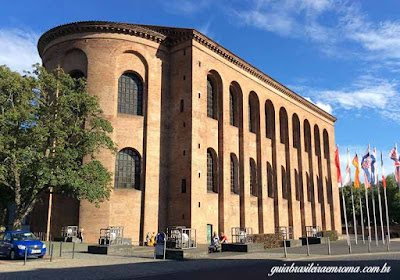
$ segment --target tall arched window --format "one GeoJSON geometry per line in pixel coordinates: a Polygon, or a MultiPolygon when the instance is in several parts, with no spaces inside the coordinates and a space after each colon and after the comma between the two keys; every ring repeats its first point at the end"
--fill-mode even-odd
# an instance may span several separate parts
{"type": "Polygon", "coordinates": [[[268,197],[273,198],[274,198],[274,194],[273,179],[273,172],[271,164],[268,161],[267,164],[267,181],[268,187],[267,185],[268,193],[268,197]]]}
{"type": "Polygon", "coordinates": [[[288,138],[288,118],[286,110],[282,107],[281,108],[279,112],[280,130],[280,142],[283,144],[287,144],[288,138]]]}
{"type": "Polygon", "coordinates": [[[274,107],[271,101],[269,100],[267,100],[265,106],[265,112],[266,122],[265,120],[266,126],[266,137],[270,139],[272,139],[273,136],[275,131],[275,112],[274,107]]]}
{"type": "Polygon", "coordinates": [[[250,158],[250,194],[253,196],[257,196],[257,171],[256,164],[254,160],[255,159],[250,158]]]}
{"type": "Polygon", "coordinates": [[[207,78],[207,116],[211,118],[216,119],[216,93],[215,91],[216,89],[213,83],[210,79],[211,78],[207,78]]]}
{"type": "Polygon", "coordinates": [[[231,85],[230,90],[230,112],[230,124],[233,126],[238,127],[238,112],[237,114],[238,109],[237,98],[237,94],[231,85]]]}
{"type": "Polygon", "coordinates": [[[300,142],[300,122],[298,117],[297,114],[293,114],[292,118],[292,122],[293,138],[293,147],[297,149],[299,148],[301,143],[300,142]]]}
{"type": "Polygon", "coordinates": [[[310,180],[310,177],[307,171],[306,174],[306,178],[307,188],[307,192],[308,202],[312,202],[312,188],[310,180]]]}
{"type": "Polygon", "coordinates": [[[282,186],[282,198],[284,199],[288,199],[288,193],[287,186],[288,188],[287,184],[286,173],[284,166],[281,166],[281,170],[282,186]]]}
{"type": "Polygon", "coordinates": [[[299,174],[296,168],[295,171],[295,192],[296,200],[299,201],[300,201],[300,189],[299,174]]]}
{"type": "Polygon", "coordinates": [[[143,100],[143,87],[141,79],[137,75],[133,73],[125,73],[121,75],[118,81],[118,113],[120,113],[143,116],[142,106],[143,100]]]}
{"type": "Polygon", "coordinates": [[[231,182],[230,180],[231,189],[231,193],[233,193],[238,194],[239,192],[238,172],[238,160],[235,154],[231,153],[230,160],[230,176],[231,182]]]}
{"type": "Polygon", "coordinates": [[[304,124],[304,135],[305,147],[305,151],[309,153],[311,152],[311,134],[310,125],[307,119],[306,121],[305,119],[304,124]]]}
{"type": "Polygon", "coordinates": [[[259,116],[259,100],[257,94],[253,91],[251,91],[249,97],[249,106],[248,110],[249,116],[249,131],[253,133],[256,133],[258,129],[258,124],[259,124],[258,120],[259,116]]]}
{"type": "Polygon", "coordinates": [[[140,154],[135,150],[130,148],[125,148],[118,152],[115,163],[115,182],[114,184],[115,188],[126,188],[130,189],[132,188],[140,190],[140,176],[141,168],[140,164],[141,160],[140,154]]]}
{"type": "Polygon", "coordinates": [[[217,159],[215,151],[213,149],[209,148],[208,150],[207,148],[207,191],[209,192],[213,192],[217,193],[218,192],[217,181],[217,171],[218,173],[217,164],[217,159]]]}

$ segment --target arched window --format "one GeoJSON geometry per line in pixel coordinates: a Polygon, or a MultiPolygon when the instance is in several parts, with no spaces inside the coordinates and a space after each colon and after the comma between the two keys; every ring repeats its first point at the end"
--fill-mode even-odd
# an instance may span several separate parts
{"type": "Polygon", "coordinates": [[[280,130],[280,142],[283,144],[287,144],[288,140],[288,116],[286,111],[282,106],[279,112],[280,130]]]}
{"type": "Polygon", "coordinates": [[[120,113],[143,116],[142,106],[143,98],[143,87],[141,79],[135,74],[131,73],[125,73],[121,75],[118,81],[118,113],[120,113]]]}
{"type": "Polygon", "coordinates": [[[270,139],[272,139],[273,136],[275,132],[275,112],[274,107],[271,101],[269,100],[267,100],[265,105],[266,129],[266,137],[270,139]]]}
{"type": "Polygon", "coordinates": [[[253,196],[257,196],[257,170],[255,161],[251,157],[250,162],[250,194],[253,196]]]}
{"type": "Polygon", "coordinates": [[[299,201],[300,201],[300,181],[299,174],[296,168],[295,171],[295,190],[296,200],[299,201]]]}
{"type": "Polygon", "coordinates": [[[209,148],[208,150],[207,148],[207,191],[209,192],[213,192],[217,193],[218,192],[217,181],[217,170],[218,172],[217,165],[217,159],[215,151],[213,149],[209,148]]]}
{"type": "Polygon", "coordinates": [[[130,189],[132,188],[140,190],[140,178],[141,168],[140,164],[141,160],[140,154],[135,150],[130,148],[126,148],[118,152],[116,159],[115,166],[115,181],[114,185],[116,189],[121,188],[126,188],[130,189]]]}
{"type": "Polygon", "coordinates": [[[309,174],[308,173],[307,171],[306,173],[306,178],[307,188],[307,192],[308,202],[312,202],[312,188],[309,174]]]}
{"type": "Polygon", "coordinates": [[[317,125],[315,125],[314,128],[314,137],[315,151],[315,155],[317,156],[321,156],[320,138],[320,136],[319,129],[317,125]]]}
{"type": "Polygon", "coordinates": [[[323,138],[324,144],[323,142],[324,148],[324,158],[328,160],[329,160],[329,140],[328,133],[326,129],[324,129],[323,132],[323,138]]]}
{"type": "Polygon", "coordinates": [[[301,143],[300,142],[300,122],[298,117],[297,114],[293,114],[292,118],[292,122],[293,138],[293,147],[297,149],[300,148],[301,143]]]}
{"type": "Polygon", "coordinates": [[[281,170],[282,186],[282,195],[283,199],[288,199],[288,193],[287,186],[288,188],[287,183],[286,172],[284,166],[281,166],[281,170]]]}
{"type": "Polygon", "coordinates": [[[231,85],[230,90],[230,112],[230,124],[233,126],[238,127],[238,115],[237,111],[238,111],[237,99],[237,95],[235,91],[231,85]]]}
{"type": "Polygon", "coordinates": [[[257,94],[253,91],[251,91],[249,97],[249,106],[248,110],[249,116],[249,131],[253,133],[256,133],[258,129],[259,108],[259,102],[257,94]]]}
{"type": "Polygon", "coordinates": [[[239,194],[238,173],[238,160],[235,154],[231,153],[230,160],[230,179],[231,179],[230,183],[231,187],[231,193],[239,194]]]}
{"type": "Polygon", "coordinates": [[[208,77],[207,79],[207,116],[211,118],[216,119],[216,98],[217,96],[215,91],[215,87],[211,80],[208,77]]]}
{"type": "Polygon", "coordinates": [[[310,125],[307,119],[304,122],[304,135],[305,147],[305,151],[309,153],[311,152],[311,136],[310,125]]]}
{"type": "Polygon", "coordinates": [[[274,198],[274,194],[273,179],[273,172],[271,164],[268,161],[267,164],[267,181],[268,187],[267,185],[268,191],[268,197],[273,198],[274,198]]]}

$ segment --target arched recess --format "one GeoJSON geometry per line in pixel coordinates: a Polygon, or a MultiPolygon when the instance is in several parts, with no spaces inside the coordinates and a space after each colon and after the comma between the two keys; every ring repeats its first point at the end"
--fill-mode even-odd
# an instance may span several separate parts
{"type": "Polygon", "coordinates": [[[223,84],[222,79],[219,73],[215,70],[210,70],[207,75],[207,115],[211,118],[218,120],[218,155],[220,155],[218,158],[218,165],[222,168],[218,168],[218,172],[217,176],[218,184],[216,191],[218,194],[218,228],[223,230],[224,226],[224,162],[224,158],[223,131],[224,116],[223,114],[224,110],[223,97],[223,84]],[[210,89],[213,92],[209,92],[210,89]],[[209,109],[213,109],[210,112],[209,109]]]}
{"type": "Polygon", "coordinates": [[[231,153],[230,156],[230,179],[231,193],[238,194],[239,194],[239,165],[237,157],[234,153],[231,153]]]}
{"type": "Polygon", "coordinates": [[[272,101],[268,99],[265,104],[265,109],[266,137],[271,139],[271,146],[272,164],[271,168],[272,174],[272,192],[274,200],[274,224],[275,228],[279,227],[279,209],[277,185],[277,159],[276,136],[276,125],[275,110],[272,101]]]}
{"type": "Polygon", "coordinates": [[[239,206],[240,212],[240,226],[244,228],[246,224],[245,221],[245,208],[244,175],[245,177],[244,170],[245,170],[244,165],[245,164],[244,159],[244,135],[243,112],[243,93],[241,88],[239,84],[234,80],[230,85],[230,90],[236,97],[237,116],[239,133],[239,173],[238,171],[239,177],[239,188],[238,193],[240,196],[239,200],[240,208],[239,206]]]}
{"type": "Polygon", "coordinates": [[[76,48],[74,48],[67,51],[61,61],[61,66],[64,71],[65,72],[70,74],[76,72],[74,73],[82,72],[84,77],[87,77],[88,65],[88,59],[86,54],[83,50],[76,48]]]}
{"type": "Polygon", "coordinates": [[[207,152],[207,192],[219,193],[218,192],[218,158],[216,153],[214,149],[208,147],[207,152]]]}
{"type": "Polygon", "coordinates": [[[258,221],[259,233],[264,233],[263,210],[262,174],[261,149],[261,141],[260,118],[260,104],[258,96],[256,92],[251,91],[249,95],[249,106],[248,110],[249,114],[249,131],[256,134],[256,153],[257,157],[256,161],[257,171],[257,183],[255,193],[258,198],[258,221]]]}
{"type": "Polygon", "coordinates": [[[316,221],[315,200],[314,192],[313,167],[313,154],[311,148],[311,130],[309,122],[306,118],[304,121],[304,132],[305,150],[308,154],[308,170],[307,177],[308,181],[307,185],[308,201],[311,202],[312,222],[312,226],[316,226],[316,221]]]}
{"type": "Polygon", "coordinates": [[[258,181],[257,178],[257,167],[254,159],[252,158],[250,158],[250,181],[249,179],[250,185],[250,195],[255,196],[257,196],[258,181]]]}
{"type": "Polygon", "coordinates": [[[302,150],[301,145],[301,136],[300,121],[298,116],[295,112],[292,116],[292,120],[293,142],[293,147],[297,150],[298,168],[298,174],[296,179],[297,185],[297,189],[299,193],[300,199],[300,208],[301,224],[302,236],[306,235],[305,212],[305,202],[303,182],[302,150]]]}
{"type": "Polygon", "coordinates": [[[285,162],[286,168],[281,170],[285,174],[282,174],[284,181],[283,183],[285,184],[284,189],[286,190],[286,194],[284,198],[288,200],[288,218],[289,224],[294,230],[293,217],[292,192],[291,189],[291,177],[290,154],[289,140],[288,119],[288,115],[286,109],[282,106],[279,111],[280,136],[280,142],[285,145],[285,162]]]}
{"type": "Polygon", "coordinates": [[[118,152],[115,160],[114,183],[114,189],[132,189],[141,190],[141,157],[139,152],[132,148],[124,148],[118,152]]]}
{"type": "Polygon", "coordinates": [[[331,165],[330,160],[329,137],[328,133],[326,129],[323,130],[324,152],[324,158],[326,159],[327,167],[327,173],[328,177],[326,181],[326,185],[328,196],[328,203],[330,206],[331,228],[333,230],[335,230],[335,223],[334,210],[333,195],[332,182],[331,165]]]}
{"type": "Polygon", "coordinates": [[[318,167],[317,183],[318,197],[318,201],[320,204],[321,211],[322,229],[326,231],[326,227],[325,206],[324,194],[323,185],[323,178],[322,163],[321,148],[319,127],[316,123],[314,126],[314,135],[315,153],[316,157],[317,155],[318,167]]]}

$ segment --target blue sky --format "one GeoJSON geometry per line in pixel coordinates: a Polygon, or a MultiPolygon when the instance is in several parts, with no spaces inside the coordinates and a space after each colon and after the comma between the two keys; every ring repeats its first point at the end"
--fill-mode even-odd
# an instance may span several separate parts
{"type": "Polygon", "coordinates": [[[26,0],[22,1],[4,1],[0,13],[0,64],[7,64],[14,70],[29,69],[31,64],[40,61],[36,48],[37,39],[45,31],[55,26],[69,22],[87,20],[101,20],[195,28],[210,37],[264,72],[331,113],[338,118],[336,125],[336,141],[341,147],[341,160],[345,161],[345,148],[349,148],[352,155],[356,152],[363,154],[369,143],[384,152],[386,173],[392,173],[393,165],[387,155],[395,142],[400,142],[400,120],[399,116],[400,100],[400,0],[375,1],[339,0],[190,0],[150,1],[74,1],[26,0]]]}

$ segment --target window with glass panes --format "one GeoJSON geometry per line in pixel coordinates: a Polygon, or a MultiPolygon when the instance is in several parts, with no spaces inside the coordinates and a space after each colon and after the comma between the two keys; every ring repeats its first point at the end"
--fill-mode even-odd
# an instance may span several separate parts
{"type": "Polygon", "coordinates": [[[143,94],[143,88],[141,80],[138,76],[132,73],[125,73],[118,79],[118,113],[130,114],[134,115],[138,115],[142,116],[143,114],[142,110],[143,94]]]}
{"type": "Polygon", "coordinates": [[[140,190],[140,156],[138,152],[132,149],[127,148],[120,151],[117,155],[115,165],[115,185],[114,183],[115,188],[126,188],[130,189],[132,188],[140,190]]]}

